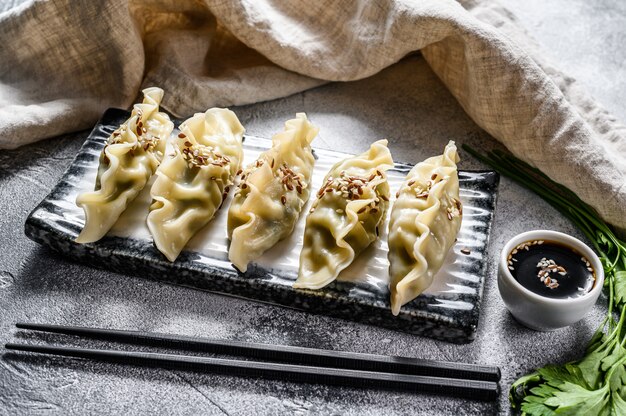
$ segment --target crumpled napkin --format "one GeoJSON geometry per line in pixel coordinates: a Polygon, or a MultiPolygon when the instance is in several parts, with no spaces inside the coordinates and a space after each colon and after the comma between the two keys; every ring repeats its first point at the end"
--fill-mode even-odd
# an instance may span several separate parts
{"type": "Polygon", "coordinates": [[[143,86],[158,85],[166,91],[163,107],[176,115],[186,116],[209,107],[245,104],[281,97],[331,81],[346,81],[368,77],[418,49],[473,120],[518,156],[570,188],[620,230],[626,229],[626,128],[572,84],[571,80],[543,61],[535,46],[500,5],[493,1],[470,0],[459,3],[449,0],[314,1],[224,0],[60,0],[48,2],[28,1],[0,15],[0,148],[12,148],[41,139],[92,126],[106,107],[128,107],[143,86]]]}

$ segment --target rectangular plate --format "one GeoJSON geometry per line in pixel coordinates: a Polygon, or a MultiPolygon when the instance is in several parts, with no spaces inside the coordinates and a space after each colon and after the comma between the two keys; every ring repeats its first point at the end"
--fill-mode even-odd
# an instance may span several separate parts
{"type": "MultiPolygon", "coordinates": [[[[431,287],[416,299],[403,307],[398,317],[391,315],[389,300],[386,231],[381,231],[381,238],[367,249],[335,282],[320,290],[294,290],[292,285],[297,276],[305,216],[301,217],[292,236],[282,241],[266,253],[242,275],[228,262],[227,253],[226,217],[231,195],[213,220],[193,238],[175,262],[171,264],[154,246],[144,220],[151,200],[149,190],[152,180],[124,213],[106,237],[96,243],[80,245],[74,241],[84,224],[83,210],[74,204],[78,193],[93,190],[99,155],[107,137],[130,115],[126,110],[109,109],[104,114],[57,185],[26,219],[25,234],[33,240],[56,250],[75,260],[114,271],[220,293],[338,317],[458,343],[474,340],[478,320],[485,276],[487,246],[495,206],[499,175],[492,171],[471,172],[459,171],[460,196],[464,206],[464,215],[457,241],[431,287]],[[469,256],[459,252],[463,247],[471,250],[469,256]]],[[[325,175],[334,163],[351,155],[332,151],[315,149],[316,159],[312,183],[313,191],[319,188],[325,175]]],[[[244,142],[244,166],[255,160],[259,153],[271,145],[271,140],[246,136],[244,142]]],[[[392,195],[398,189],[411,165],[397,164],[388,174],[392,195]]],[[[309,202],[302,213],[308,213],[309,202]]],[[[181,120],[174,120],[177,127],[181,120]]]]}

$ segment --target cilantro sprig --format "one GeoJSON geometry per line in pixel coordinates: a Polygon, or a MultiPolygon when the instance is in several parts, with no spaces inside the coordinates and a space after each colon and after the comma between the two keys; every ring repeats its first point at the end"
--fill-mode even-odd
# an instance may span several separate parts
{"type": "Polygon", "coordinates": [[[568,188],[552,180],[542,172],[508,153],[497,150],[483,155],[466,145],[462,145],[466,151],[504,175],[536,193],[574,223],[592,243],[602,262],[605,274],[604,288],[608,293],[609,304],[606,317],[588,344],[585,355],[579,360],[560,365],[548,365],[518,379],[511,385],[509,396],[511,407],[524,415],[626,415],[626,329],[624,325],[626,318],[626,242],[620,240],[594,209],[584,202],[568,188]]]}

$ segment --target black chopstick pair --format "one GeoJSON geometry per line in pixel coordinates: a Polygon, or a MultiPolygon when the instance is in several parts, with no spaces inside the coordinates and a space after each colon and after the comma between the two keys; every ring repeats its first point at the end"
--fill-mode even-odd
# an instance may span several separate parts
{"type": "Polygon", "coordinates": [[[445,394],[482,400],[495,400],[499,394],[500,371],[498,367],[482,366],[469,364],[316,349],[299,347],[191,337],[133,331],[22,323],[17,323],[16,328],[80,336],[88,338],[158,347],[178,348],[202,352],[242,356],[249,358],[275,361],[271,362],[215,358],[170,354],[22,344],[6,344],[5,349],[92,359],[117,363],[197,371],[203,371],[233,375],[258,377],[312,383],[329,384],[352,387],[364,387],[407,390],[413,392],[445,394]]]}

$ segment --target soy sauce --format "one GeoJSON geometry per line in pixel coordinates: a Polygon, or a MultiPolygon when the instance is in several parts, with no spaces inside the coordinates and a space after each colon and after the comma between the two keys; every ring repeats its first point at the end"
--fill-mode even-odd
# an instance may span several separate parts
{"type": "Polygon", "coordinates": [[[595,271],[587,259],[573,248],[557,242],[540,240],[534,240],[519,244],[508,256],[508,268],[512,275],[522,286],[539,295],[551,298],[573,298],[583,296],[593,288],[595,281],[595,271]]]}

